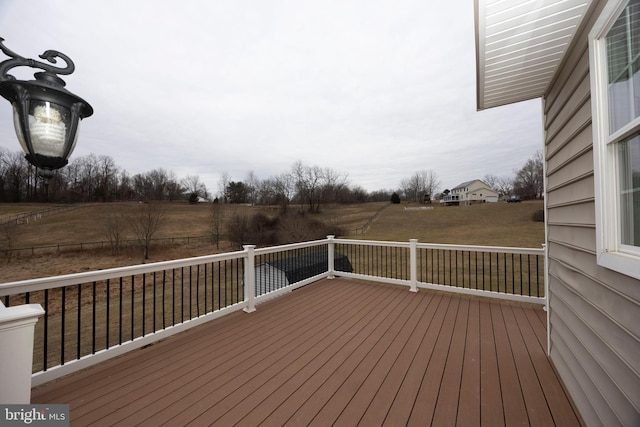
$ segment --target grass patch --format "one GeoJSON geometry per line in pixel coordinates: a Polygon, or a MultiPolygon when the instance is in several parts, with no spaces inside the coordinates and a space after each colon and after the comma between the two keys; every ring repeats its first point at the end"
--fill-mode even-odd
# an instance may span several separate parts
{"type": "Polygon", "coordinates": [[[539,248],[544,242],[544,223],[532,221],[532,215],[543,207],[543,201],[530,201],[516,204],[498,203],[489,203],[467,206],[442,206],[435,204],[433,210],[405,210],[406,204],[392,205],[382,211],[366,233],[358,238],[369,240],[396,241],[407,241],[412,238],[416,238],[423,243],[431,243],[523,247],[539,248]]]}

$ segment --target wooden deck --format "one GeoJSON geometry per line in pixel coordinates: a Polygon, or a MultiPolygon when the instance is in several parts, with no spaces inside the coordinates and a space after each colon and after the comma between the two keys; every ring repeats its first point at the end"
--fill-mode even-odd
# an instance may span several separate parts
{"type": "Polygon", "coordinates": [[[32,403],[70,403],[71,426],[97,425],[246,426],[316,425],[463,426],[572,426],[581,423],[545,353],[546,341],[546,314],[540,307],[427,291],[412,293],[406,288],[354,280],[336,279],[320,281],[258,306],[255,313],[236,312],[163,341],[32,390],[32,403]]]}

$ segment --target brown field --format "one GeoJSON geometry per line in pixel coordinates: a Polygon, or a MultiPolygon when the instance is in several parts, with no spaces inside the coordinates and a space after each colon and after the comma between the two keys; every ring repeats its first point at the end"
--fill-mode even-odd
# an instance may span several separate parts
{"type": "MultiPolygon", "coordinates": [[[[459,207],[442,207],[436,204],[434,210],[405,210],[405,207],[418,207],[419,205],[372,203],[350,205],[324,206],[321,213],[313,216],[322,221],[341,226],[348,233],[343,237],[372,240],[405,241],[416,237],[420,242],[502,246],[539,247],[544,241],[544,224],[532,220],[533,213],[543,208],[541,200],[516,204],[499,203],[459,207]]],[[[138,264],[142,261],[140,250],[135,247],[128,247],[118,256],[111,255],[102,224],[103,214],[112,209],[124,212],[140,208],[137,204],[99,204],[83,205],[79,208],[61,210],[34,221],[22,222],[14,234],[13,248],[34,248],[52,244],[50,251],[23,250],[9,260],[5,256],[0,261],[0,283],[33,278],[138,264]],[[82,250],[78,247],[80,243],[95,243],[82,250]],[[65,250],[65,245],[76,245],[73,250],[65,250]],[[54,246],[61,245],[61,251],[54,246]]],[[[221,242],[219,249],[206,236],[211,236],[210,217],[210,204],[163,203],[163,222],[155,237],[167,239],[156,243],[151,248],[149,262],[189,257],[236,250],[227,242],[221,242]],[[204,239],[182,240],[188,237],[200,236],[204,239]]],[[[12,218],[19,214],[50,209],[52,205],[26,204],[0,204],[0,219],[12,218]]],[[[260,211],[269,216],[277,215],[276,207],[259,207],[224,205],[223,218],[228,218],[235,212],[243,212],[248,215],[260,211]]],[[[0,246],[4,243],[0,235],[0,246]]],[[[124,239],[132,239],[131,234],[124,239]]]]}

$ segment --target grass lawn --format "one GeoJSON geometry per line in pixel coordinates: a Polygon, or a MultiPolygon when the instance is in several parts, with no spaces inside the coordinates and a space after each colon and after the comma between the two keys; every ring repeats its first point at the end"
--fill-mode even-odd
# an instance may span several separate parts
{"type": "MultiPolygon", "coordinates": [[[[405,210],[406,207],[420,207],[421,205],[377,203],[329,206],[323,206],[321,213],[312,215],[317,219],[342,227],[347,233],[342,237],[368,240],[407,241],[413,237],[424,243],[440,243],[538,248],[544,241],[544,224],[532,220],[533,213],[544,208],[541,200],[514,204],[492,203],[463,207],[445,207],[435,204],[433,210],[405,210]]],[[[17,226],[12,243],[12,248],[28,248],[46,245],[70,245],[106,241],[103,223],[103,215],[110,210],[126,213],[140,208],[139,203],[119,203],[115,204],[89,204],[43,216],[36,221],[24,222],[17,226]]],[[[4,258],[0,259],[2,274],[0,282],[4,282],[138,264],[142,261],[138,248],[129,248],[120,255],[112,257],[106,243],[103,250],[65,251],[30,255],[29,251],[21,252],[9,262],[4,258]]],[[[164,238],[211,235],[210,204],[163,203],[163,222],[154,238],[164,238]]],[[[223,242],[219,248],[208,242],[173,244],[169,242],[162,245],[155,244],[151,249],[149,262],[183,258],[235,250],[223,242]]],[[[49,209],[52,205],[32,204],[8,204],[0,204],[0,218],[49,209]]],[[[277,207],[258,207],[231,205],[223,205],[223,221],[237,212],[249,215],[260,211],[270,216],[276,215],[277,207]]],[[[129,232],[123,239],[134,239],[129,232]]],[[[4,244],[0,235],[0,251],[4,244]]],[[[292,206],[291,211],[299,207],[292,206]]]]}
{"type": "Polygon", "coordinates": [[[383,211],[364,235],[356,238],[371,240],[396,241],[406,241],[414,237],[423,243],[432,243],[524,247],[539,248],[544,242],[544,223],[533,221],[532,216],[535,212],[543,209],[543,201],[528,201],[521,203],[488,203],[469,206],[442,206],[435,204],[433,210],[405,210],[405,207],[415,207],[419,205],[392,205],[383,211]]]}

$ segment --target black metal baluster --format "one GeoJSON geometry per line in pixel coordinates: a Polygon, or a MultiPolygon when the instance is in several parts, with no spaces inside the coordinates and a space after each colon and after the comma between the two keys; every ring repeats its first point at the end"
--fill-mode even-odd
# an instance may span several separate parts
{"type": "Polygon", "coordinates": [[[482,289],[485,290],[486,290],[485,281],[485,253],[483,250],[482,255],[482,289]]]}
{"type": "Polygon", "coordinates": [[[131,277],[131,313],[130,330],[131,336],[130,334],[130,339],[133,340],[134,338],[134,308],[135,286],[135,279],[133,275],[131,277]]]}
{"type": "Polygon", "coordinates": [[[145,336],[146,312],[146,301],[145,297],[146,293],[146,273],[143,273],[142,276],[142,336],[145,336]]]}
{"type": "Polygon", "coordinates": [[[123,279],[121,276],[119,279],[119,344],[122,344],[123,324],[123,279]]]}
{"type": "Polygon", "coordinates": [[[193,287],[192,274],[192,270],[193,272],[192,266],[189,266],[189,319],[192,319],[193,315],[193,303],[192,305],[193,299],[193,292],[192,285],[193,287]]]}
{"type": "Polygon", "coordinates": [[[512,273],[511,271],[512,281],[513,285],[512,286],[513,291],[512,292],[515,296],[518,292],[516,288],[516,281],[515,267],[516,269],[515,262],[515,255],[513,252],[511,255],[511,263],[512,273]]]}
{"type": "Polygon", "coordinates": [[[204,312],[205,314],[208,313],[207,308],[207,277],[208,277],[207,273],[208,269],[208,265],[206,264],[204,264],[204,289],[203,287],[204,295],[204,312]]]}
{"type": "Polygon", "coordinates": [[[77,320],[77,359],[80,359],[81,355],[81,308],[82,304],[81,297],[81,290],[82,284],[78,284],[78,297],[77,320]]]}
{"type": "Polygon", "coordinates": [[[156,279],[156,273],[158,273],[154,271],[153,274],[153,282],[152,280],[153,291],[152,295],[153,299],[153,303],[152,330],[154,334],[156,331],[156,320],[157,310],[157,306],[156,279]]]}
{"type": "Polygon", "coordinates": [[[165,290],[166,278],[166,270],[167,269],[163,270],[162,283],[162,328],[165,329],[166,327],[166,294],[165,290]]]}
{"type": "Polygon", "coordinates": [[[221,285],[221,275],[220,262],[218,262],[217,267],[218,265],[218,270],[217,268],[218,274],[218,309],[221,309],[222,300],[221,285]]]}
{"type": "Polygon", "coordinates": [[[474,255],[475,273],[475,285],[474,287],[477,291],[478,287],[478,252],[476,251],[474,251],[474,255]]]}
{"type": "Polygon", "coordinates": [[[199,263],[196,267],[196,314],[198,318],[200,315],[200,310],[199,301],[200,303],[199,294],[200,274],[200,265],[199,263]]]}
{"type": "Polygon", "coordinates": [[[66,286],[62,287],[61,304],[61,344],[60,365],[64,365],[65,361],[65,352],[66,330],[66,286]]]}
{"type": "Polygon", "coordinates": [[[92,312],[92,354],[95,354],[96,348],[96,281],[93,282],[93,286],[92,293],[93,291],[92,300],[92,305],[93,303],[92,312]]]}
{"type": "Polygon", "coordinates": [[[110,291],[110,279],[107,279],[106,284],[106,319],[105,317],[106,324],[105,345],[105,349],[110,349],[110,324],[111,326],[110,319],[110,298],[111,300],[110,291]]]}
{"type": "Polygon", "coordinates": [[[427,256],[430,252],[431,258],[430,263],[431,275],[429,280],[426,281],[429,281],[427,282],[434,283],[434,264],[433,259],[434,253],[434,249],[429,250],[428,248],[427,251],[427,256]]]}
{"type": "Polygon", "coordinates": [[[520,295],[523,295],[523,289],[524,285],[523,280],[523,273],[522,268],[523,270],[522,258],[522,254],[519,254],[519,258],[520,282],[520,295]]]}
{"type": "MultiPolygon", "coordinates": [[[[48,289],[45,289],[44,300],[44,308],[45,312],[44,319],[44,331],[43,354],[43,371],[47,371],[47,364],[48,342],[48,330],[49,306],[48,289]]],[[[6,298],[6,303],[8,307],[8,298],[6,298]]],[[[64,342],[64,334],[62,337],[62,342],[64,342]]]]}
{"type": "Polygon", "coordinates": [[[181,282],[180,286],[181,292],[181,314],[180,323],[184,322],[184,267],[181,267],[180,278],[181,282]]]}
{"type": "Polygon", "coordinates": [[[451,257],[452,255],[452,251],[450,250],[448,250],[449,266],[449,286],[453,285],[453,270],[452,272],[453,265],[451,257]]]}
{"type": "Polygon", "coordinates": [[[540,297],[540,289],[539,270],[539,256],[537,255],[535,256],[536,268],[536,296],[540,297]]]}
{"type": "Polygon", "coordinates": [[[172,269],[172,326],[175,325],[175,311],[176,313],[175,306],[175,269],[176,268],[172,269]]]}
{"type": "MultiPolygon", "coordinates": [[[[232,303],[236,303],[240,301],[240,287],[241,277],[243,277],[244,265],[240,261],[236,259],[237,260],[231,260],[232,265],[235,264],[235,268],[236,274],[235,280],[232,282],[235,284],[236,292],[236,296],[234,300],[232,297],[232,303]]],[[[241,261],[244,263],[244,260],[241,261]]]]}
{"type": "Polygon", "coordinates": [[[489,252],[489,282],[490,290],[493,290],[493,283],[492,264],[492,254],[493,253],[489,252]]]}
{"type": "MultiPolygon", "coordinates": [[[[231,300],[233,303],[233,287],[234,289],[233,282],[233,261],[231,261],[231,284],[227,279],[227,261],[225,258],[224,263],[224,281],[226,285],[225,288],[230,287],[231,287],[231,300]]],[[[229,305],[229,301],[227,300],[226,289],[225,291],[225,298],[224,305],[225,307],[229,305]]]]}

